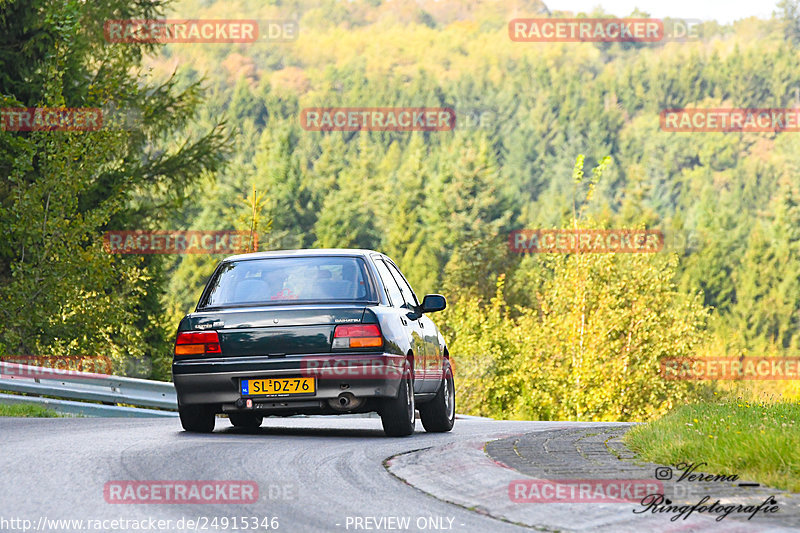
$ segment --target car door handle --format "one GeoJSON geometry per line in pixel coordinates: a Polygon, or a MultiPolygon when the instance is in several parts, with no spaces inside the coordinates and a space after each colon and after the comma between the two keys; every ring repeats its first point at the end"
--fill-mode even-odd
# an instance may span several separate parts
{"type": "Polygon", "coordinates": [[[407,325],[407,321],[402,317],[400,317],[400,320],[403,325],[407,325]]]}

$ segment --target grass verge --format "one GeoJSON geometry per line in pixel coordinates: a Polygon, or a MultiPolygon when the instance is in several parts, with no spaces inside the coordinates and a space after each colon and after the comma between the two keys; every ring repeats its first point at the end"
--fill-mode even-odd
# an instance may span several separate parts
{"type": "Polygon", "coordinates": [[[60,415],[56,412],[38,405],[16,404],[0,404],[0,417],[33,417],[48,418],[59,417],[60,415]]]}
{"type": "Polygon", "coordinates": [[[625,435],[625,443],[646,460],[672,466],[679,462],[706,463],[698,471],[714,474],[737,474],[741,480],[751,480],[774,487],[800,493],[800,403],[754,403],[741,400],[731,400],[721,403],[703,403],[679,407],[660,419],[634,428],[625,435]]]}

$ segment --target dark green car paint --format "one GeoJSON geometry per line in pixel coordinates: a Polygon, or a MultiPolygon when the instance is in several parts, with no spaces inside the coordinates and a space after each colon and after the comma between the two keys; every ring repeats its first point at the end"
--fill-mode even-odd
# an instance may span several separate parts
{"type": "MultiPolygon", "coordinates": [[[[407,359],[413,367],[415,400],[419,405],[432,398],[441,386],[443,362],[447,354],[443,339],[432,320],[418,308],[414,310],[390,304],[387,292],[373,261],[392,262],[381,254],[368,250],[298,250],[294,251],[257,253],[230,257],[218,265],[215,275],[226,262],[279,257],[342,256],[359,258],[367,264],[370,301],[292,302],[251,304],[220,308],[204,308],[208,286],[196,310],[181,321],[177,332],[215,330],[220,338],[221,355],[176,356],[173,362],[173,375],[180,405],[200,404],[209,406],[217,412],[237,412],[241,410],[240,380],[264,377],[300,377],[303,358],[328,357],[339,360],[355,360],[372,359],[375,365],[382,361],[396,364],[397,358],[407,359]],[[341,351],[332,349],[334,330],[337,325],[378,323],[385,341],[382,349],[364,348],[341,351]]],[[[344,376],[331,379],[319,378],[317,394],[313,397],[268,399],[258,402],[259,413],[283,415],[305,413],[341,414],[327,403],[346,391],[366,401],[356,412],[375,410],[379,399],[397,397],[399,386],[399,379],[353,379],[344,376]]]]}

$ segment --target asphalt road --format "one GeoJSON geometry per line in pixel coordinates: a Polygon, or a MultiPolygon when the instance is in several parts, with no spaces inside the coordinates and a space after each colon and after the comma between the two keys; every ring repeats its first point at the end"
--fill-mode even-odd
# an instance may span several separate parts
{"type": "Polygon", "coordinates": [[[426,434],[417,421],[417,434],[408,438],[385,438],[378,418],[316,418],[266,419],[260,430],[245,432],[232,428],[226,420],[218,419],[214,435],[194,435],[182,432],[177,419],[0,419],[0,531],[21,531],[22,520],[29,520],[31,530],[62,531],[97,531],[86,527],[102,526],[104,531],[133,531],[133,524],[114,529],[112,523],[61,524],[61,529],[52,520],[172,519],[169,531],[191,531],[204,529],[179,527],[177,521],[208,517],[207,531],[234,531],[232,517],[277,517],[278,531],[296,532],[333,531],[380,531],[402,526],[403,522],[388,521],[390,516],[409,520],[408,530],[491,531],[503,532],[527,530],[441,501],[406,484],[388,473],[383,463],[386,458],[404,452],[469,439],[487,440],[544,428],[552,424],[537,422],[503,422],[479,420],[458,420],[451,434],[426,434]],[[248,504],[108,504],[103,496],[106,482],[122,480],[253,480],[259,485],[259,501],[248,504]],[[228,528],[223,530],[221,517],[228,517],[228,528]],[[218,517],[217,528],[212,528],[212,517],[218,517]]]}
{"type": "MultiPolygon", "coordinates": [[[[214,435],[195,435],[182,432],[177,419],[28,419],[0,418],[0,531],[197,531],[266,531],[307,532],[366,531],[436,531],[481,532],[538,531],[785,531],[774,524],[727,520],[721,524],[708,517],[673,522],[665,515],[633,519],[631,504],[510,504],[508,482],[525,476],[486,452],[489,440],[506,439],[517,450],[518,437],[533,432],[556,435],[579,428],[593,428],[592,434],[601,434],[610,424],[547,422],[518,422],[460,419],[449,434],[427,434],[417,421],[417,434],[408,438],[385,438],[378,418],[326,418],[266,419],[260,430],[246,431],[231,428],[227,420],[218,419],[214,435]],[[210,482],[242,481],[258,485],[258,498],[249,503],[109,503],[108,483],[118,487],[127,481],[200,480],[210,482]],[[67,523],[56,520],[84,521],[67,523]]],[[[577,452],[569,452],[569,446],[554,451],[553,458],[571,463],[568,453],[587,453],[582,444],[577,452]]],[[[541,460],[528,458],[521,448],[519,459],[538,464],[541,460]]],[[[782,513],[796,513],[782,499],[782,513]]]]}

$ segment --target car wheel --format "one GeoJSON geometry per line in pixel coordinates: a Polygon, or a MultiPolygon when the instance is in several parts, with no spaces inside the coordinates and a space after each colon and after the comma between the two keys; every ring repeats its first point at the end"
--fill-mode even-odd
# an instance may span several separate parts
{"type": "Polygon", "coordinates": [[[385,400],[380,413],[382,424],[386,435],[392,437],[399,437],[412,435],[414,432],[415,418],[415,405],[413,389],[413,382],[409,371],[404,371],[398,394],[396,398],[385,400]]]}
{"type": "Polygon", "coordinates": [[[232,425],[238,428],[245,428],[252,429],[260,427],[264,417],[250,413],[229,413],[229,419],[232,425]]]}
{"type": "Polygon", "coordinates": [[[203,405],[193,405],[183,406],[179,405],[179,414],[182,426],[185,431],[201,433],[209,433],[213,432],[216,418],[215,413],[210,407],[203,405]]]}
{"type": "Polygon", "coordinates": [[[454,382],[451,368],[446,364],[444,371],[444,377],[436,396],[430,401],[419,406],[420,417],[422,424],[426,431],[431,432],[445,432],[449,431],[453,428],[455,417],[455,393],[454,382]]]}

